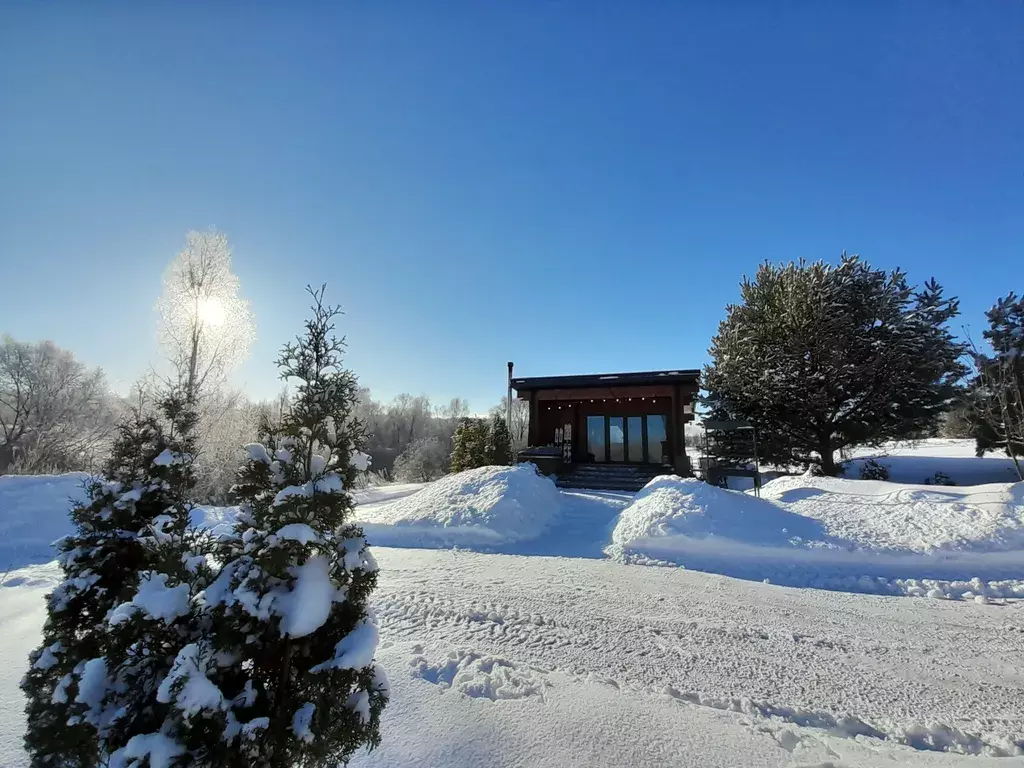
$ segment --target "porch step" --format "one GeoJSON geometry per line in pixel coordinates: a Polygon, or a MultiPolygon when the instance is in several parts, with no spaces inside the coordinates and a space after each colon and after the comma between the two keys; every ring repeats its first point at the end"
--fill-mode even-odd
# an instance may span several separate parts
{"type": "Polygon", "coordinates": [[[571,466],[560,475],[557,481],[558,487],[603,490],[639,491],[654,477],[672,470],[658,465],[634,465],[600,464],[576,464],[571,466]]]}

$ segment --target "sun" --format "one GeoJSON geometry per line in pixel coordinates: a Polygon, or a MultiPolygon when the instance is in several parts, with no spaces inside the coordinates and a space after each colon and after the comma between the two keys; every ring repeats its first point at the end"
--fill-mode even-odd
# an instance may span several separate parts
{"type": "Polygon", "coordinates": [[[199,299],[197,306],[197,317],[203,324],[215,327],[223,324],[226,318],[226,310],[222,300],[214,297],[199,299]]]}

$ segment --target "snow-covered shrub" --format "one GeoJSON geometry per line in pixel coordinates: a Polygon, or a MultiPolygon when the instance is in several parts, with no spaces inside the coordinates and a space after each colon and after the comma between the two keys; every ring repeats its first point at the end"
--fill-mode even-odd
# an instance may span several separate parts
{"type": "Polygon", "coordinates": [[[444,473],[449,457],[442,442],[436,436],[414,440],[402,453],[396,460],[394,467],[395,477],[402,482],[428,482],[441,477],[444,473]]]}
{"type": "Polygon", "coordinates": [[[955,486],[958,484],[945,473],[941,471],[937,471],[934,475],[924,480],[925,485],[951,486],[955,486]]]}
{"type": "Polygon", "coordinates": [[[889,469],[874,459],[867,459],[860,468],[860,479],[865,480],[873,480],[888,481],[890,477],[889,469]]]}
{"type": "Polygon", "coordinates": [[[176,554],[156,542],[171,540],[170,527],[180,531],[188,516],[186,497],[191,483],[188,435],[191,417],[181,400],[171,397],[162,404],[166,422],[134,412],[121,425],[103,476],[90,480],[86,490],[88,501],[71,511],[75,532],[60,542],[58,558],[66,579],[48,598],[48,613],[41,646],[30,655],[30,668],[21,684],[27,698],[28,729],[24,741],[35,765],[99,765],[114,748],[146,728],[147,695],[154,689],[153,682],[166,672],[166,648],[148,642],[133,623],[131,630],[123,623],[141,617],[164,619],[183,608],[177,581],[169,581],[161,569],[184,566],[176,554]],[[143,659],[150,667],[149,680],[132,675],[125,664],[129,657],[143,659]]]}
{"type": "Polygon", "coordinates": [[[248,457],[233,491],[241,505],[217,578],[201,597],[207,631],[177,651],[172,671],[159,688],[158,701],[168,705],[165,720],[149,735],[169,738],[182,765],[334,766],[347,761],[359,747],[379,744],[379,716],[387,700],[387,679],[373,661],[379,632],[367,599],[376,585],[377,567],[360,528],[350,521],[354,504],[348,490],[359,472],[368,469],[368,457],[360,451],[363,428],[351,417],[356,398],[356,378],[342,366],[343,343],[332,336],[338,309],[322,305],[323,288],[314,295],[314,317],[306,323],[306,335],[284,348],[278,362],[284,376],[297,381],[296,395],[277,432],[247,446],[248,457]]]}

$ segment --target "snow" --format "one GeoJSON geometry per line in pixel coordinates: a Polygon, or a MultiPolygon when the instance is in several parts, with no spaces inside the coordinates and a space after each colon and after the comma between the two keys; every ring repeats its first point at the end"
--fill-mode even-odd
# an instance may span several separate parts
{"type": "Polygon", "coordinates": [[[161,620],[168,623],[188,612],[189,602],[189,588],[187,584],[179,584],[173,587],[167,587],[167,575],[159,572],[143,572],[140,576],[139,587],[131,602],[119,605],[109,614],[108,621],[112,626],[128,620],[139,609],[150,619],[161,620]]]}
{"type": "MultiPolygon", "coordinates": [[[[680,569],[626,567],[607,560],[494,555],[464,552],[377,548],[381,582],[373,597],[382,636],[375,658],[391,677],[391,700],[383,715],[381,747],[356,756],[352,768],[458,768],[676,766],[841,766],[852,768],[885,765],[969,768],[1021,765],[1021,759],[984,759],[1024,749],[1024,680],[1018,669],[1024,651],[1024,602],[1001,605],[900,599],[780,587],[680,569]]],[[[16,768],[27,765],[20,742],[24,719],[18,683],[45,618],[44,594],[60,575],[55,564],[14,573],[18,586],[0,588],[0,708],[0,764],[16,768]]]]}
{"type": "Polygon", "coordinates": [[[890,471],[890,482],[921,484],[939,472],[946,474],[959,486],[1015,482],[1019,480],[1012,461],[1003,454],[989,453],[982,457],[975,457],[975,442],[971,440],[935,438],[909,443],[888,443],[880,449],[857,449],[853,451],[853,458],[843,464],[846,468],[845,477],[853,479],[859,478],[861,468],[867,460],[874,459],[890,471]]]}
{"type": "Polygon", "coordinates": [[[245,446],[245,450],[250,460],[269,465],[271,464],[271,459],[265,445],[258,443],[252,443],[245,446]]]}
{"type": "Polygon", "coordinates": [[[379,632],[376,622],[369,618],[362,620],[344,637],[336,644],[334,659],[315,666],[310,670],[315,672],[330,668],[343,669],[359,669],[371,665],[379,642],[379,632]]]}
{"type": "Polygon", "coordinates": [[[169,466],[186,463],[192,459],[190,455],[185,453],[175,452],[166,447],[153,461],[154,466],[169,466]]]}
{"type": "Polygon", "coordinates": [[[1024,483],[952,488],[805,476],[779,478],[765,485],[761,496],[713,487],[696,480],[665,476],[653,479],[621,514],[606,554],[622,563],[678,566],[777,584],[873,593],[968,599],[979,593],[991,597],[1024,597],[1024,483]]]}
{"type": "Polygon", "coordinates": [[[157,692],[157,700],[162,703],[173,703],[183,714],[186,721],[192,716],[204,709],[218,709],[224,705],[224,697],[219,688],[206,677],[205,670],[209,662],[197,643],[189,643],[177,655],[171,670],[161,683],[157,692]]]}
{"type": "Polygon", "coordinates": [[[370,455],[360,451],[354,451],[350,457],[350,463],[357,471],[364,472],[368,470],[372,463],[372,458],[370,455]]]}
{"type": "Polygon", "coordinates": [[[294,713],[292,727],[293,731],[297,738],[308,743],[313,740],[314,735],[310,727],[316,707],[312,702],[306,702],[294,713]]]}
{"type": "Polygon", "coordinates": [[[319,536],[308,524],[302,523],[291,523],[280,528],[276,533],[277,537],[284,540],[295,541],[304,544],[319,540],[319,536]]]}
{"type": "Polygon", "coordinates": [[[330,577],[330,564],[326,557],[317,556],[294,568],[295,584],[291,592],[277,599],[276,610],[281,616],[281,632],[294,637],[303,637],[317,630],[328,618],[332,604],[337,596],[337,590],[330,577]]]}
{"type": "Polygon", "coordinates": [[[539,536],[557,520],[561,511],[562,497],[552,480],[539,474],[531,463],[511,467],[488,466],[446,476],[410,496],[386,505],[356,506],[356,517],[373,544],[411,546],[487,546],[533,539],[539,536]]]}
{"type": "Polygon", "coordinates": [[[138,734],[131,738],[125,747],[114,754],[110,762],[111,768],[127,768],[138,765],[141,758],[148,758],[147,765],[151,768],[170,768],[174,763],[174,758],[184,753],[184,747],[167,735],[160,733],[138,734]]]}
{"type": "Polygon", "coordinates": [[[71,508],[71,498],[82,502],[85,498],[84,484],[90,476],[85,473],[71,473],[63,475],[0,476],[0,574],[9,568],[16,569],[30,564],[48,562],[54,558],[53,542],[74,532],[68,514],[71,508]]]}

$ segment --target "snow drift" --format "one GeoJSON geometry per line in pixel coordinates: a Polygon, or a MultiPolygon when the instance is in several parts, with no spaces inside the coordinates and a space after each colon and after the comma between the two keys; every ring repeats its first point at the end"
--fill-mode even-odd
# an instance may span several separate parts
{"type": "Polygon", "coordinates": [[[561,495],[551,480],[539,474],[533,464],[521,464],[513,467],[501,466],[482,467],[443,477],[414,494],[388,504],[356,509],[356,518],[363,527],[368,539],[375,545],[417,547],[458,546],[486,547],[537,538],[560,516],[561,495]]]}
{"type": "Polygon", "coordinates": [[[671,565],[782,584],[878,593],[977,598],[1024,596],[1024,484],[982,486],[960,489],[900,486],[878,482],[809,477],[781,478],[766,485],[761,499],[741,492],[721,489],[693,479],[665,476],[651,481],[622,513],[606,552],[612,558],[625,563],[671,565]]]}

